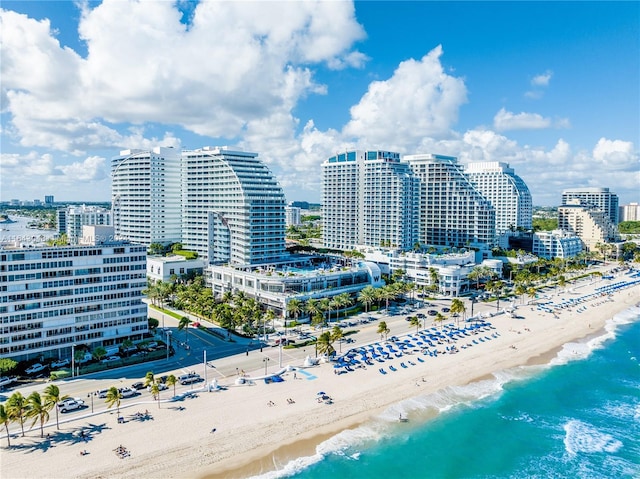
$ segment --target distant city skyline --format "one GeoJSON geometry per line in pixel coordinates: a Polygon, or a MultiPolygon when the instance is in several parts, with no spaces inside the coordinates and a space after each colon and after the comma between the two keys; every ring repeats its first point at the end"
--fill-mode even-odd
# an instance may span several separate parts
{"type": "Polygon", "coordinates": [[[640,4],[633,2],[266,2],[255,3],[233,2],[29,1],[5,0],[0,11],[3,26],[0,185],[0,201],[41,199],[52,194],[57,202],[73,201],[104,202],[111,198],[110,162],[122,149],[166,146],[187,149],[224,145],[258,153],[280,182],[287,201],[320,202],[320,165],[339,151],[372,148],[408,154],[438,154],[458,157],[463,165],[475,160],[507,162],[528,185],[535,206],[559,206],[565,188],[604,187],[619,195],[621,205],[639,201],[640,61],[640,4]]]}

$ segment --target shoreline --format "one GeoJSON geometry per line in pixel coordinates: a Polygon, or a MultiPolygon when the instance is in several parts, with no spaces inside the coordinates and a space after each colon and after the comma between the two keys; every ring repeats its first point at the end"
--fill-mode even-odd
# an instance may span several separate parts
{"type": "MultiPolygon", "coordinates": [[[[606,333],[604,324],[618,314],[635,306],[640,293],[640,284],[614,292],[612,298],[599,296],[579,307],[560,310],[557,316],[536,310],[530,305],[519,305],[518,312],[524,319],[512,319],[503,313],[487,319],[499,334],[493,339],[462,349],[457,354],[440,354],[433,359],[416,353],[336,376],[330,363],[307,369],[314,379],[301,374],[295,381],[292,373],[285,373],[283,383],[240,386],[229,384],[226,390],[213,393],[200,392],[196,398],[158,405],[148,402],[121,409],[126,424],[117,424],[115,410],[98,416],[80,418],[60,425],[60,431],[55,431],[55,413],[53,427],[45,430],[53,435],[49,444],[40,438],[38,424],[28,431],[25,423],[26,438],[20,437],[18,424],[11,423],[12,447],[7,450],[5,437],[0,450],[3,478],[29,477],[130,478],[200,478],[247,477],[281,468],[295,458],[314,456],[318,445],[347,430],[353,430],[364,424],[378,422],[397,423],[398,411],[420,422],[420,411],[403,411],[410,399],[495,378],[494,374],[514,368],[548,364],[567,343],[588,341],[606,333]],[[148,408],[152,417],[147,421],[137,421],[130,416],[137,407],[148,408]],[[326,391],[333,399],[333,405],[316,402],[318,391],[326,391]],[[132,453],[122,460],[112,452],[121,443],[132,453]],[[73,439],[80,428],[90,431],[87,442],[73,439]],[[389,364],[397,365],[397,372],[380,373],[379,368],[389,369],[389,364]],[[402,360],[414,364],[400,369],[402,360]],[[89,452],[88,456],[79,456],[83,448],[89,452]],[[29,471],[24,467],[28,456],[29,471]]],[[[595,285],[582,285],[581,295],[595,289],[595,285]]]]}

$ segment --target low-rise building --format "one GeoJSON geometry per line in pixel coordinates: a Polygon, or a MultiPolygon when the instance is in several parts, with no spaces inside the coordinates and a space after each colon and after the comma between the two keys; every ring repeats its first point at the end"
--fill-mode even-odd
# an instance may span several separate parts
{"type": "Polygon", "coordinates": [[[561,258],[567,258],[576,256],[583,251],[583,247],[582,240],[577,236],[566,231],[560,230],[552,231],[539,231],[533,234],[533,254],[546,259],[561,258]]]}
{"type": "Polygon", "coordinates": [[[202,275],[204,271],[204,261],[199,259],[187,259],[183,256],[179,255],[174,255],[170,256],[151,256],[147,258],[147,277],[155,281],[161,281],[168,282],[174,275],[180,278],[185,276],[198,275],[202,275]]]}

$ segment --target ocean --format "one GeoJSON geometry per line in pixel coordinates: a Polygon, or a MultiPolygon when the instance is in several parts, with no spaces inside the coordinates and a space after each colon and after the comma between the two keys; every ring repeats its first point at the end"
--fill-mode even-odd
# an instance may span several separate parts
{"type": "Polygon", "coordinates": [[[0,223],[0,242],[12,242],[19,241],[20,243],[33,244],[43,243],[56,235],[57,231],[53,230],[46,230],[30,228],[26,225],[34,221],[35,218],[15,215],[10,215],[11,223],[0,223]]]}
{"type": "Polygon", "coordinates": [[[434,394],[416,397],[393,406],[368,424],[338,434],[319,445],[315,454],[278,465],[278,470],[258,476],[264,479],[287,477],[299,479],[356,478],[378,479],[445,478],[573,478],[640,478],[640,308],[636,307],[609,320],[603,334],[580,342],[567,344],[548,365],[520,367],[498,373],[492,378],[461,387],[452,387],[434,394]],[[399,414],[410,417],[408,423],[398,422],[399,414]]]}

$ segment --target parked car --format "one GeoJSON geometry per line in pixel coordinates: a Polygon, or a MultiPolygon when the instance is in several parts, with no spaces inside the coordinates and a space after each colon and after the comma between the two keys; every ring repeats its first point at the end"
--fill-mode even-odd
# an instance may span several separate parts
{"type": "Polygon", "coordinates": [[[190,374],[180,375],[178,379],[181,385],[184,385],[193,383],[201,381],[202,379],[200,375],[195,373],[188,373],[190,374]]]}
{"type": "Polygon", "coordinates": [[[450,312],[450,308],[444,307],[443,309],[442,307],[442,312],[446,313],[450,312]]]}
{"type": "Polygon", "coordinates": [[[437,311],[435,310],[429,310],[428,313],[428,315],[432,316],[436,316],[437,315],[437,311]]]}
{"type": "Polygon", "coordinates": [[[107,397],[108,389],[102,389],[97,391],[98,398],[105,398],[107,397]]]}
{"type": "Polygon", "coordinates": [[[70,363],[71,362],[67,359],[61,359],[59,360],[53,361],[50,365],[51,368],[61,368],[69,365],[70,363]]]}
{"type": "Polygon", "coordinates": [[[70,411],[79,409],[84,406],[84,401],[76,398],[69,398],[59,402],[57,406],[60,412],[63,413],[70,411]]]}
{"type": "Polygon", "coordinates": [[[0,377],[0,388],[7,386],[17,381],[17,378],[15,377],[0,377]]]}
{"type": "Polygon", "coordinates": [[[140,390],[145,388],[144,383],[142,382],[136,382],[132,384],[131,388],[135,390],[140,390]]]}
{"type": "Polygon", "coordinates": [[[123,399],[124,398],[129,398],[134,396],[138,393],[136,391],[130,388],[126,387],[124,388],[120,388],[119,391],[123,399]]]}
{"type": "Polygon", "coordinates": [[[110,356],[106,358],[101,360],[101,363],[108,363],[120,361],[122,359],[118,356],[110,356]]]}
{"type": "MultiPolygon", "coordinates": [[[[157,383],[158,389],[160,391],[168,389],[168,386],[165,384],[161,382],[159,382],[157,383]]],[[[148,387],[147,385],[147,390],[150,392],[152,388],[152,387],[150,384],[148,387]]]]}
{"type": "Polygon", "coordinates": [[[46,370],[45,366],[39,363],[36,363],[32,365],[32,366],[25,370],[26,374],[34,374],[43,371],[45,368],[46,370]]]}

